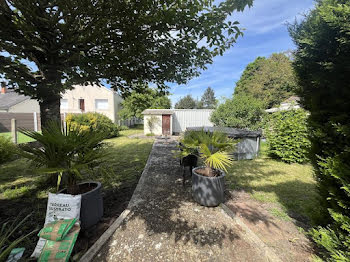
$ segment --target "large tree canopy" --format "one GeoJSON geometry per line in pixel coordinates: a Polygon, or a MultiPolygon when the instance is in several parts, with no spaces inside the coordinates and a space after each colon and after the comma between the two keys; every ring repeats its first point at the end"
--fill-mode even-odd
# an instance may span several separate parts
{"type": "Polygon", "coordinates": [[[18,87],[18,91],[39,100],[43,125],[50,119],[59,120],[60,93],[76,84],[99,83],[105,78],[115,88],[126,94],[137,87],[136,83],[153,82],[163,89],[165,82],[185,83],[191,78],[198,75],[200,71],[206,68],[206,64],[212,63],[213,57],[230,48],[241,34],[237,21],[232,21],[231,15],[233,11],[242,11],[247,5],[251,5],[254,0],[227,0],[216,4],[212,1],[174,1],[76,0],[1,0],[0,5],[0,75],[7,80],[10,86],[18,87]]]}
{"type": "Polygon", "coordinates": [[[274,53],[269,58],[259,57],[253,62],[247,65],[240,79],[236,84],[234,94],[238,95],[244,93],[249,94],[258,99],[264,101],[266,109],[273,106],[278,105],[284,100],[294,94],[296,87],[296,82],[290,58],[282,53],[274,53]]]}
{"type": "Polygon", "coordinates": [[[299,88],[298,92],[301,98],[301,103],[310,113],[309,121],[311,133],[312,151],[312,158],[320,191],[331,218],[329,227],[319,228],[312,231],[314,240],[322,247],[321,251],[324,257],[324,261],[350,261],[350,131],[350,6],[350,0],[323,0],[317,2],[316,8],[309,13],[301,23],[296,23],[290,27],[290,33],[297,47],[293,64],[298,78],[299,88]]]}
{"type": "Polygon", "coordinates": [[[118,113],[122,119],[128,119],[133,117],[142,118],[142,112],[146,109],[167,109],[171,108],[171,101],[166,94],[158,92],[154,89],[149,88],[145,88],[142,93],[140,92],[134,91],[127,97],[125,99],[122,103],[122,110],[118,113]]]}

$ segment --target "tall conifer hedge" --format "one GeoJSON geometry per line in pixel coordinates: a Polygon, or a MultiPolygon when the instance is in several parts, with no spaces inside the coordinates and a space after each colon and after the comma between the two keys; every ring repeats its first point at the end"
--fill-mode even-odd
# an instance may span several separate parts
{"type": "Polygon", "coordinates": [[[323,248],[323,258],[327,261],[350,261],[350,0],[322,0],[317,2],[315,9],[310,12],[302,22],[290,26],[290,33],[297,47],[295,55],[294,66],[300,86],[299,94],[302,99],[303,106],[311,113],[309,122],[311,131],[311,135],[313,162],[315,169],[320,191],[329,213],[329,224],[312,230],[313,237],[317,244],[323,248]]]}

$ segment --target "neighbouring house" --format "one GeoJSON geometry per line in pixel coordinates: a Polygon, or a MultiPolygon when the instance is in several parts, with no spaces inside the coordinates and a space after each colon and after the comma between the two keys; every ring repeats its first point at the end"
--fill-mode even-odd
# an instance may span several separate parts
{"type": "Polygon", "coordinates": [[[296,109],[300,108],[299,102],[300,100],[301,99],[297,96],[291,96],[291,97],[282,102],[279,107],[271,108],[270,109],[266,109],[265,112],[269,113],[273,113],[279,111],[283,111],[296,109]]]}
{"type": "MultiPolygon", "coordinates": [[[[116,124],[118,120],[118,112],[121,110],[122,97],[113,90],[102,86],[93,85],[91,86],[77,86],[72,90],[68,90],[62,94],[61,105],[61,113],[73,113],[96,112],[104,114],[110,118],[116,124]]],[[[3,82],[2,84],[0,98],[0,113],[40,113],[40,109],[38,101],[24,95],[19,94],[12,89],[8,89],[3,82]]]]}
{"type": "Polygon", "coordinates": [[[12,89],[8,89],[5,84],[6,83],[1,83],[0,104],[0,113],[32,113],[34,112],[39,113],[40,111],[39,103],[35,100],[27,96],[19,94],[12,89]]]}
{"type": "Polygon", "coordinates": [[[147,109],[142,112],[144,116],[144,134],[165,135],[175,135],[179,134],[185,131],[189,127],[211,127],[214,125],[210,120],[210,116],[213,111],[212,109],[147,109]]]}
{"type": "Polygon", "coordinates": [[[121,103],[123,100],[119,94],[112,89],[103,86],[93,85],[86,86],[75,86],[75,88],[71,90],[67,90],[66,92],[62,94],[61,103],[61,113],[73,113],[96,112],[101,113],[107,116],[115,123],[117,123],[119,119],[118,113],[121,109],[121,103]]]}

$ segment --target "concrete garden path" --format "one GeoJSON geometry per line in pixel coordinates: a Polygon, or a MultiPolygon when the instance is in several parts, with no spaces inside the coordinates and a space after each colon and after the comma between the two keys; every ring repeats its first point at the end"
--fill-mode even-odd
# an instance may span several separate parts
{"type": "Polygon", "coordinates": [[[96,254],[92,261],[209,261],[279,261],[278,257],[267,247],[239,220],[226,214],[221,207],[211,208],[202,207],[193,201],[191,195],[191,189],[189,185],[184,188],[182,184],[182,172],[178,160],[173,157],[172,151],[176,149],[176,141],[156,139],[146,167],[129,205],[130,212],[96,254]]]}

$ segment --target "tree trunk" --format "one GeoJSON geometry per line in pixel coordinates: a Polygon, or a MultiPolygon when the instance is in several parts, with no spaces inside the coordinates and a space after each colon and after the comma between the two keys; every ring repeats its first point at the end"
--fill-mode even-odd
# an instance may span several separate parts
{"type": "Polygon", "coordinates": [[[43,128],[47,127],[50,122],[54,121],[60,124],[61,124],[60,105],[60,96],[54,96],[47,99],[42,100],[44,101],[39,102],[40,108],[41,124],[41,128],[43,131],[43,128]]]}

